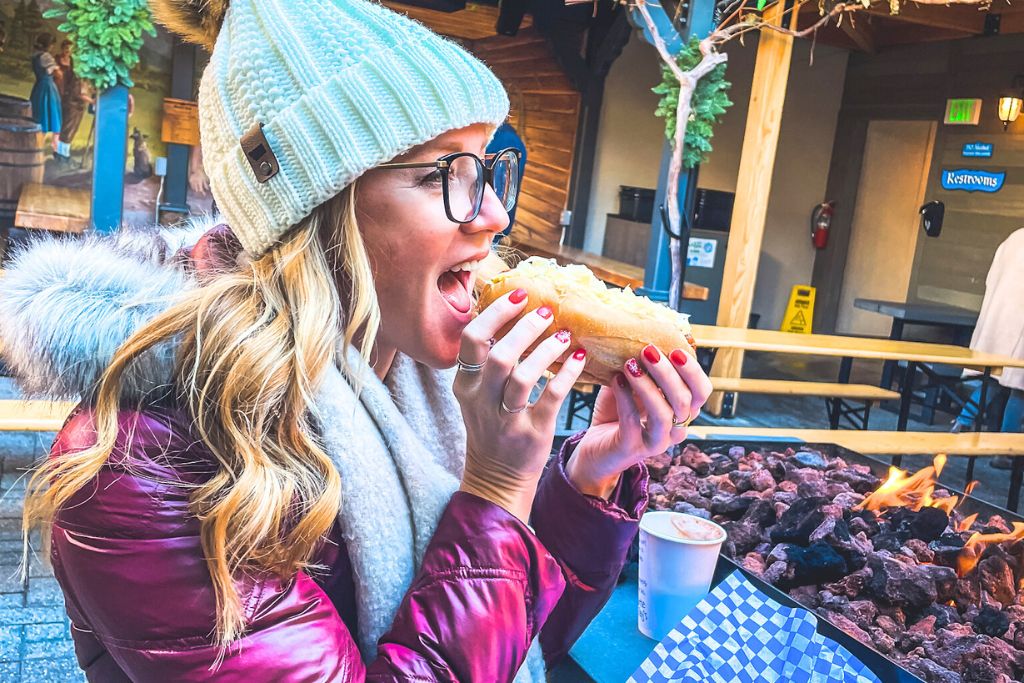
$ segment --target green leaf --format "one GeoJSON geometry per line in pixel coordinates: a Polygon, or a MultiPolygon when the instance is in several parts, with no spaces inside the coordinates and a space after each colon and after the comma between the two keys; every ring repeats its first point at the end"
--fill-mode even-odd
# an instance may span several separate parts
{"type": "Polygon", "coordinates": [[[763,11],[763,10],[767,4],[767,0],[758,0],[757,3],[757,10],[759,11],[763,11]]]}

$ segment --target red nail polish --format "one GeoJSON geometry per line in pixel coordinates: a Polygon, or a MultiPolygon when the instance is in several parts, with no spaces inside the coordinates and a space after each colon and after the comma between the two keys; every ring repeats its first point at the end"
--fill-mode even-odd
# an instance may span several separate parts
{"type": "Polygon", "coordinates": [[[577,360],[583,360],[586,356],[586,350],[582,347],[578,349],[573,353],[573,358],[577,360]]]}
{"type": "Polygon", "coordinates": [[[643,355],[646,361],[651,364],[656,364],[661,360],[661,355],[657,348],[652,345],[647,345],[643,350],[643,355]]]}
{"type": "Polygon", "coordinates": [[[669,356],[671,361],[676,365],[680,367],[685,366],[688,360],[688,354],[676,348],[669,356]]]}
{"type": "Polygon", "coordinates": [[[638,378],[642,377],[645,374],[643,369],[640,366],[638,362],[635,358],[631,358],[625,362],[625,367],[626,369],[633,377],[638,378]]]}
{"type": "Polygon", "coordinates": [[[622,388],[628,388],[628,384],[625,376],[621,373],[617,373],[615,376],[615,380],[618,385],[622,388]]]}
{"type": "Polygon", "coordinates": [[[527,296],[527,290],[520,288],[512,292],[509,296],[509,301],[513,304],[518,304],[522,302],[527,296]]]}
{"type": "Polygon", "coordinates": [[[569,343],[571,339],[571,335],[569,331],[563,329],[555,333],[554,337],[559,341],[564,344],[569,343]]]}
{"type": "Polygon", "coordinates": [[[537,309],[537,314],[541,317],[545,319],[550,319],[553,314],[552,310],[548,306],[543,306],[537,309]]]}

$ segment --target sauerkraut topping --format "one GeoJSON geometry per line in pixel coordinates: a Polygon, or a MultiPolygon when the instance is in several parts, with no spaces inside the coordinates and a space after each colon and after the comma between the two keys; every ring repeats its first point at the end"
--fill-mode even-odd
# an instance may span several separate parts
{"type": "Polygon", "coordinates": [[[557,287],[561,293],[584,293],[599,303],[608,305],[619,310],[628,310],[639,318],[666,325],[671,325],[688,333],[691,329],[688,315],[674,311],[667,306],[635,293],[628,287],[621,289],[610,287],[603,282],[586,266],[579,264],[559,265],[552,259],[533,256],[522,262],[513,269],[496,276],[491,281],[497,284],[510,277],[543,278],[557,287]],[[551,277],[554,272],[560,273],[555,277],[551,277]]]}

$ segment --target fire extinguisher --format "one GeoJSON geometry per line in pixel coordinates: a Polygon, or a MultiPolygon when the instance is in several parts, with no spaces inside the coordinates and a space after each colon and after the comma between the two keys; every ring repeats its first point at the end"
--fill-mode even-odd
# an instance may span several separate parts
{"type": "Polygon", "coordinates": [[[811,234],[812,242],[815,248],[820,250],[826,248],[828,241],[828,237],[832,218],[834,213],[835,201],[827,201],[818,205],[812,210],[811,219],[811,234]]]}

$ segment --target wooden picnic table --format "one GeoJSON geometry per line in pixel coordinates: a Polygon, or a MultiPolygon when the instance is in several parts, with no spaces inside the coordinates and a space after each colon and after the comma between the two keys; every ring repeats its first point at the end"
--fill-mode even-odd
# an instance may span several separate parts
{"type": "MultiPolygon", "coordinates": [[[[561,265],[572,264],[580,264],[589,267],[599,279],[609,284],[623,288],[629,286],[635,290],[643,286],[644,269],[630,264],[608,258],[566,245],[555,245],[519,239],[512,241],[512,246],[523,253],[553,259],[561,265]]],[[[682,295],[684,299],[706,301],[711,293],[707,287],[690,283],[684,283],[684,290],[682,295]]]]}
{"type": "MultiPolygon", "coordinates": [[[[942,363],[982,371],[982,388],[974,431],[981,432],[988,407],[987,394],[989,379],[993,373],[1007,367],[1024,368],[1024,360],[977,351],[962,346],[885,339],[812,334],[789,333],[777,331],[693,325],[693,334],[698,346],[717,350],[722,348],[804,355],[840,357],[839,383],[849,383],[853,359],[869,359],[906,362],[901,387],[897,431],[906,432],[917,367],[922,363],[942,363]]],[[[1015,509],[1021,483],[1024,479],[1024,458],[1015,458],[1011,479],[1011,504],[1015,509]]],[[[967,468],[967,479],[972,478],[975,460],[971,455],[967,468]]],[[[901,454],[896,452],[893,462],[897,466],[901,464],[901,454]]]]}
{"type": "MultiPolygon", "coordinates": [[[[841,358],[839,382],[848,384],[853,359],[867,359],[905,361],[906,365],[902,384],[897,431],[906,431],[917,365],[921,363],[940,363],[981,370],[983,374],[981,403],[975,423],[977,432],[981,430],[987,408],[986,395],[988,380],[992,373],[1006,367],[1024,368],[1024,360],[977,351],[964,347],[942,344],[832,335],[788,333],[779,331],[693,325],[693,335],[699,347],[714,349],[734,349],[803,355],[821,355],[841,358]]],[[[968,469],[973,469],[973,459],[968,469]]]]}
{"type": "MultiPolygon", "coordinates": [[[[978,318],[979,312],[939,303],[921,302],[904,302],[862,298],[857,298],[854,302],[854,307],[892,318],[889,340],[903,340],[904,325],[909,324],[943,328],[952,331],[954,344],[967,345],[978,318]]],[[[890,389],[897,362],[889,360],[884,363],[880,386],[890,389]]]]}

